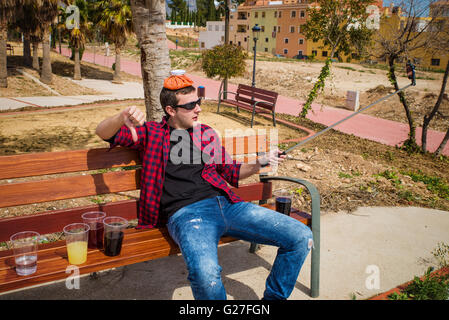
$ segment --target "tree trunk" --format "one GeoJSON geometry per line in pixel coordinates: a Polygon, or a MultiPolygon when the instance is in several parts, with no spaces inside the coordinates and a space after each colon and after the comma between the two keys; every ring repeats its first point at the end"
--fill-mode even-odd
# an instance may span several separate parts
{"type": "Polygon", "coordinates": [[[427,146],[427,144],[426,146],[427,140],[427,135],[428,127],[430,122],[438,111],[440,107],[441,103],[443,99],[449,74],[449,60],[446,67],[445,73],[443,77],[442,84],[438,98],[433,108],[429,114],[424,115],[423,125],[422,132],[422,150],[425,154],[427,146]]]}
{"type": "Polygon", "coordinates": [[[43,58],[41,75],[40,79],[43,83],[47,84],[51,84],[52,82],[52,68],[51,64],[49,36],[50,34],[48,28],[44,28],[43,35],[43,40],[42,44],[43,50],[43,58]]]}
{"type": "MultiPolygon", "coordinates": [[[[419,147],[416,142],[416,127],[408,103],[406,99],[403,91],[398,93],[400,101],[404,108],[406,115],[409,127],[409,138],[405,141],[403,145],[407,148],[408,151],[412,152],[418,151],[419,147]]],[[[388,59],[389,65],[389,75],[390,81],[393,85],[396,91],[400,89],[398,85],[397,80],[395,73],[395,69],[394,65],[395,57],[391,57],[388,59]]]]}
{"type": "Polygon", "coordinates": [[[121,55],[121,49],[119,45],[117,44],[115,44],[115,66],[113,78],[113,83],[122,83],[120,74],[121,70],[121,58],[120,53],[121,55]]]}
{"type": "Polygon", "coordinates": [[[73,79],[76,80],[80,80],[82,79],[81,75],[80,62],[80,56],[79,47],[76,46],[74,50],[74,75],[73,79]]]}
{"type": "Polygon", "coordinates": [[[23,61],[25,66],[32,66],[31,50],[30,45],[30,41],[28,37],[29,36],[24,36],[23,47],[23,61]]]}
{"type": "Polygon", "coordinates": [[[131,5],[134,28],[140,45],[141,53],[141,67],[143,82],[146,108],[148,121],[159,121],[163,118],[164,113],[160,104],[160,93],[162,89],[164,79],[169,76],[170,66],[169,54],[166,40],[165,21],[165,0],[131,0],[131,5]]]}
{"type": "Polygon", "coordinates": [[[0,24],[0,87],[3,88],[7,88],[8,84],[7,79],[7,52],[6,48],[7,40],[7,28],[6,23],[2,24],[0,24]]]}
{"type": "Polygon", "coordinates": [[[40,69],[38,53],[38,50],[39,42],[34,42],[32,43],[33,51],[32,66],[34,69],[39,71],[40,69]]]}
{"type": "Polygon", "coordinates": [[[440,145],[435,152],[435,156],[439,156],[445,147],[449,139],[449,127],[440,145]]]}

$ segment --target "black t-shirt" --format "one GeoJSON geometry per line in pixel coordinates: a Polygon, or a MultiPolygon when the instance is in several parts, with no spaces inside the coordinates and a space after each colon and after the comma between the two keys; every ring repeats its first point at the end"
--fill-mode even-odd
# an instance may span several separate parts
{"type": "Polygon", "coordinates": [[[213,186],[202,178],[201,175],[205,163],[208,159],[208,155],[204,154],[194,145],[190,134],[193,129],[183,130],[177,130],[170,127],[170,152],[165,171],[165,177],[163,185],[163,191],[160,203],[160,213],[168,218],[178,210],[188,205],[196,202],[202,200],[220,195],[225,195],[223,191],[213,186]]]}

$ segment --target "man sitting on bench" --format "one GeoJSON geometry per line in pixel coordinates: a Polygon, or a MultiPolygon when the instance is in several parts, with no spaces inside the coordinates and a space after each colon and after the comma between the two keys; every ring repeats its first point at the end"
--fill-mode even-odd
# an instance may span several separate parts
{"type": "Polygon", "coordinates": [[[259,172],[262,164],[270,163],[275,164],[284,160],[285,156],[279,158],[277,149],[252,164],[248,163],[240,164],[230,158],[222,146],[210,148],[214,143],[220,143],[216,132],[206,125],[197,123],[201,109],[199,100],[192,82],[183,72],[173,71],[171,76],[165,80],[160,96],[161,104],[166,114],[161,122],[144,122],[145,115],[135,106],[126,108],[118,114],[102,121],[98,126],[96,132],[101,138],[111,143],[111,148],[119,145],[139,150],[142,158],[142,166],[140,204],[137,228],[151,228],[166,223],[171,236],[180,248],[188,270],[188,279],[195,299],[226,299],[226,293],[221,280],[221,268],[218,262],[217,249],[219,239],[225,235],[248,241],[280,247],[267,280],[263,299],[287,299],[291,294],[304,261],[313,244],[311,228],[288,216],[242,200],[232,192],[227,182],[233,186],[238,186],[238,181],[259,172]]]}

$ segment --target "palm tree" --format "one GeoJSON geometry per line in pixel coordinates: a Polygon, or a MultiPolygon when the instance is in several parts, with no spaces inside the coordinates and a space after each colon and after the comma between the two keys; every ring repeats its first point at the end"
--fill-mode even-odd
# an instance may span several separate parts
{"type": "Polygon", "coordinates": [[[0,87],[6,88],[8,84],[7,79],[7,34],[8,22],[14,22],[14,20],[19,14],[19,12],[25,0],[2,0],[0,3],[0,87]]]}
{"type": "Polygon", "coordinates": [[[165,1],[159,0],[130,0],[134,29],[138,38],[141,51],[141,65],[147,115],[147,121],[160,121],[164,113],[160,104],[159,98],[163,85],[164,79],[169,75],[170,67],[170,62],[168,49],[166,41],[165,20],[166,14],[165,5],[165,1]]]}
{"type": "Polygon", "coordinates": [[[127,38],[132,31],[132,16],[130,4],[130,0],[99,0],[95,7],[96,12],[95,17],[95,21],[105,35],[109,39],[114,43],[116,56],[115,59],[115,67],[114,71],[113,82],[121,83],[120,72],[121,71],[120,58],[121,51],[125,44],[126,44],[127,38]]]}
{"type": "Polygon", "coordinates": [[[40,23],[42,30],[43,50],[42,69],[40,79],[43,83],[47,84],[51,84],[52,80],[52,70],[50,52],[50,26],[58,15],[58,4],[59,0],[33,0],[36,7],[36,16],[40,23]]]}
{"type": "Polygon", "coordinates": [[[22,15],[16,19],[15,23],[12,26],[19,29],[24,35],[24,50],[23,48],[24,64],[27,65],[32,65],[33,68],[39,71],[40,67],[38,57],[38,45],[42,40],[42,29],[39,21],[36,15],[35,16],[36,6],[32,3],[25,3],[22,8],[22,15]],[[30,41],[32,43],[33,49],[33,58],[31,59],[30,41]]]}
{"type": "Polygon", "coordinates": [[[68,30],[70,46],[74,51],[74,73],[73,80],[81,80],[80,50],[84,49],[84,46],[86,42],[86,39],[90,38],[91,32],[91,23],[89,20],[89,10],[88,3],[84,0],[72,0],[68,2],[77,6],[79,11],[79,20],[72,29],[68,30]]]}

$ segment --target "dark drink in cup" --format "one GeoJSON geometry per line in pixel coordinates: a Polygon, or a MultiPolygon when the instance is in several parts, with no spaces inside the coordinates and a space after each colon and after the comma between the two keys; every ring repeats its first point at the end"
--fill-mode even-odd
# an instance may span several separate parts
{"type": "Polygon", "coordinates": [[[116,256],[120,254],[122,246],[124,235],[124,231],[128,225],[128,221],[121,217],[108,217],[103,220],[104,228],[104,251],[105,255],[110,256],[116,256]]]}
{"type": "Polygon", "coordinates": [[[291,198],[285,197],[277,197],[276,200],[276,211],[287,215],[290,215],[291,209],[291,198]]]}
{"type": "Polygon", "coordinates": [[[103,248],[103,244],[104,228],[103,223],[96,223],[95,225],[95,229],[90,228],[88,239],[88,248],[97,249],[95,248],[101,249],[103,248]]]}
{"type": "Polygon", "coordinates": [[[124,235],[124,233],[120,231],[116,232],[113,231],[105,233],[104,238],[104,249],[105,255],[110,256],[115,256],[120,254],[124,235]]]}
{"type": "Polygon", "coordinates": [[[103,243],[104,229],[103,220],[107,214],[100,211],[90,211],[92,212],[87,212],[82,215],[83,222],[89,225],[90,228],[88,236],[88,248],[93,249],[103,249],[103,243]]]}

